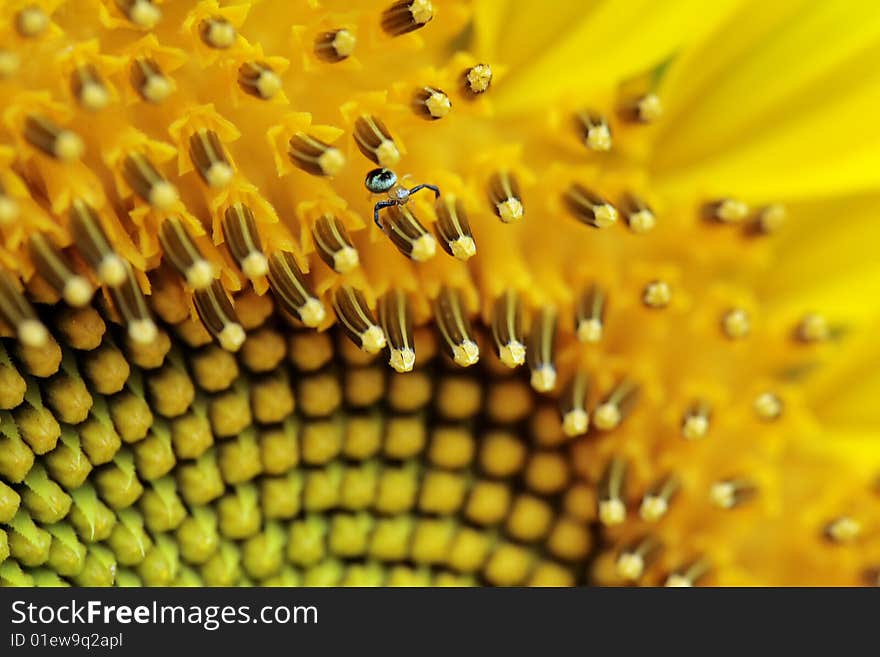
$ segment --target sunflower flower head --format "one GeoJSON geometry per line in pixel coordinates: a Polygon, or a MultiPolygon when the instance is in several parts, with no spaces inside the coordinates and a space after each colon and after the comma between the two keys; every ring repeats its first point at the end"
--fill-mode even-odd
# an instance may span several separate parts
{"type": "Polygon", "coordinates": [[[867,63],[880,47],[880,21],[867,2],[843,9],[790,0],[771,8],[755,2],[554,2],[553,7],[512,0],[259,0],[11,0],[0,14],[0,583],[29,585],[298,585],[853,584],[876,580],[880,557],[879,457],[875,406],[877,347],[871,340],[880,281],[866,237],[878,185],[876,135],[852,145],[853,129],[876,96],[877,72],[867,63]],[[781,81],[767,70],[791,70],[781,81]]]}

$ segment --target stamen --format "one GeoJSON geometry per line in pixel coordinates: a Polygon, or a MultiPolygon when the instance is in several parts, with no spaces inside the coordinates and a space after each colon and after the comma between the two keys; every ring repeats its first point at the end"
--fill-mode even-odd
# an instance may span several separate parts
{"type": "Polygon", "coordinates": [[[274,97],[282,88],[282,81],[267,62],[254,61],[243,63],[238,70],[238,84],[245,93],[264,100],[268,100],[274,97]]]}
{"type": "Polygon", "coordinates": [[[125,16],[133,23],[137,26],[146,29],[151,29],[157,25],[161,17],[161,10],[150,0],[116,0],[116,5],[125,16]]]}
{"type": "Polygon", "coordinates": [[[652,93],[648,93],[628,101],[622,104],[619,109],[619,114],[621,118],[628,122],[649,123],[656,121],[662,116],[663,111],[662,102],[656,94],[652,93]]]}
{"type": "Polygon", "coordinates": [[[389,7],[383,12],[381,22],[382,29],[391,36],[399,36],[422,28],[433,19],[433,7],[430,0],[400,0],[389,7]]]}
{"type": "Polygon", "coordinates": [[[18,54],[4,48],[0,48],[0,80],[7,79],[16,73],[20,66],[20,58],[18,54]]]}
{"type": "Polygon", "coordinates": [[[211,285],[215,277],[214,267],[208,260],[204,258],[181,221],[170,217],[162,223],[159,229],[159,240],[162,246],[164,255],[170,263],[186,281],[189,286],[196,290],[205,289],[211,285]]]}
{"type": "Polygon", "coordinates": [[[660,546],[659,542],[652,537],[648,536],[643,539],[633,546],[622,551],[617,560],[616,565],[617,574],[624,579],[631,581],[636,581],[644,574],[645,570],[651,559],[657,552],[660,546]]]}
{"type": "Polygon", "coordinates": [[[640,508],[640,517],[644,520],[650,522],[655,522],[661,519],[665,515],[668,510],[670,502],[679,488],[679,481],[673,477],[668,477],[654,485],[644,494],[640,508]]]}
{"type": "Polygon", "coordinates": [[[324,176],[333,176],[339,173],[345,165],[345,157],[339,149],[318,139],[301,132],[298,132],[290,139],[288,153],[293,164],[313,175],[324,176]]]}
{"type": "Polygon", "coordinates": [[[626,519],[626,506],[623,498],[626,473],[626,462],[615,456],[609,463],[604,472],[598,486],[598,513],[600,521],[607,526],[620,525],[626,519]]]}
{"type": "Polygon", "coordinates": [[[702,559],[699,559],[686,566],[671,573],[666,580],[664,586],[669,587],[692,587],[703,577],[709,572],[710,568],[709,563],[702,559]]]}
{"type": "Polygon", "coordinates": [[[6,192],[1,179],[0,182],[0,226],[12,224],[18,217],[19,212],[18,203],[10,196],[6,192]]]}
{"type": "Polygon", "coordinates": [[[783,409],[783,404],[781,399],[775,394],[771,392],[763,392],[756,397],[753,403],[753,408],[760,419],[766,421],[773,421],[777,419],[781,416],[783,409]]]}
{"type": "Polygon", "coordinates": [[[445,117],[451,110],[452,104],[447,94],[442,90],[429,86],[425,86],[418,89],[415,93],[413,99],[413,107],[416,112],[425,118],[431,120],[436,120],[445,117]]]}
{"type": "Polygon", "coordinates": [[[494,212],[503,222],[510,223],[521,219],[524,213],[524,207],[522,202],[518,183],[513,174],[507,171],[501,171],[494,174],[489,178],[488,185],[489,200],[494,212]]]}
{"type": "Polygon", "coordinates": [[[573,183],[565,193],[564,198],[567,206],[579,221],[595,228],[603,228],[613,225],[617,220],[618,214],[616,208],[603,198],[579,184],[573,183]]]}
{"type": "Polygon", "coordinates": [[[49,18],[43,9],[36,5],[31,5],[20,10],[15,17],[15,27],[21,37],[28,38],[33,38],[39,36],[48,28],[49,22],[49,18]]]}
{"type": "Polygon", "coordinates": [[[626,194],[622,201],[621,208],[629,228],[635,233],[644,233],[648,232],[654,228],[656,224],[656,218],[649,206],[636,196],[632,194],[626,194]]]}
{"type": "Polygon", "coordinates": [[[344,286],[336,290],[333,299],[333,307],[341,326],[350,339],[366,353],[375,354],[386,346],[386,338],[382,329],[375,321],[362,292],[349,286],[344,286]]]}
{"type": "Polygon", "coordinates": [[[593,414],[593,422],[599,430],[608,431],[617,427],[627,416],[632,410],[639,397],[639,385],[631,380],[625,379],[620,382],[595,410],[593,414]]]}
{"type": "Polygon", "coordinates": [[[546,307],[541,310],[537,319],[533,322],[528,341],[527,353],[531,375],[530,381],[532,388],[539,392],[549,392],[555,387],[557,374],[554,362],[554,354],[557,314],[555,308],[546,307]]]}
{"type": "Polygon", "coordinates": [[[463,204],[456,196],[445,196],[437,200],[435,205],[437,220],[435,227],[435,231],[442,247],[449,254],[464,262],[476,254],[476,247],[463,204]]]}
{"type": "Polygon", "coordinates": [[[312,233],[319,255],[326,264],[339,273],[346,273],[357,267],[359,263],[359,256],[342,222],[334,216],[329,214],[324,214],[315,223],[312,229],[312,233]]]}
{"type": "Polygon", "coordinates": [[[586,371],[578,370],[567,385],[560,399],[560,410],[563,420],[562,425],[563,433],[569,437],[584,435],[589,427],[589,415],[587,409],[587,400],[589,388],[589,376],[586,371]]]}
{"type": "Polygon", "coordinates": [[[770,234],[778,231],[785,223],[787,216],[787,211],[785,206],[781,204],[771,204],[760,209],[757,214],[754,224],[754,228],[759,232],[763,234],[770,234]]]}
{"type": "Polygon", "coordinates": [[[665,308],[671,300],[671,289],[668,283],[662,280],[657,280],[649,282],[644,288],[642,296],[643,303],[650,308],[665,308]]]}
{"type": "Polygon", "coordinates": [[[158,335],[158,329],[150,314],[146,301],[138,283],[128,262],[123,261],[125,273],[123,281],[119,284],[109,289],[115,306],[127,327],[128,337],[134,342],[140,344],[151,344],[158,335]]]}
{"type": "Polygon", "coordinates": [[[492,72],[491,67],[487,64],[478,64],[464,71],[462,75],[462,85],[466,94],[472,97],[477,97],[488,90],[492,81],[492,72]]]}
{"type": "Polygon", "coordinates": [[[46,118],[35,115],[29,115],[26,120],[24,130],[24,137],[30,144],[44,153],[63,162],[70,162],[80,159],[84,151],[84,144],[81,138],[73,131],[57,126],[46,118]]]}
{"type": "Polygon", "coordinates": [[[130,153],[125,158],[123,164],[123,174],[126,181],[135,193],[143,200],[159,210],[169,210],[178,200],[178,193],[174,185],[165,179],[142,153],[130,153]]]}
{"type": "Polygon", "coordinates": [[[415,216],[407,206],[390,206],[384,216],[388,218],[383,224],[384,231],[401,253],[417,262],[423,262],[433,258],[436,252],[436,241],[415,216]]]}
{"type": "Polygon", "coordinates": [[[213,130],[201,129],[191,135],[189,145],[189,154],[194,166],[203,180],[213,188],[221,188],[230,182],[234,173],[218,136],[213,130]]]}
{"type": "Polygon", "coordinates": [[[268,261],[262,250],[261,240],[253,213],[249,207],[242,203],[235,203],[226,209],[222,222],[223,234],[230,252],[243,273],[251,280],[268,274],[268,261]]]}
{"type": "Polygon", "coordinates": [[[153,103],[160,103],[170,96],[174,89],[174,84],[162,71],[157,62],[150,58],[141,57],[133,60],[130,70],[130,78],[133,87],[145,101],[153,103]]]}
{"type": "Polygon", "coordinates": [[[730,510],[743,503],[755,495],[756,489],[750,482],[743,480],[730,479],[713,483],[710,489],[710,499],[713,504],[721,509],[730,510]]]}
{"type": "Polygon", "coordinates": [[[17,281],[7,272],[0,270],[0,319],[15,331],[17,338],[24,346],[38,348],[47,345],[50,339],[50,335],[46,327],[38,318],[33,308],[19,289],[17,281]]]}
{"type": "Polygon", "coordinates": [[[796,334],[799,339],[804,342],[820,342],[828,340],[831,336],[831,329],[826,318],[820,314],[810,313],[803,317],[796,329],[796,334]]]}
{"type": "Polygon", "coordinates": [[[740,339],[748,336],[750,329],[750,321],[749,314],[743,309],[737,307],[726,312],[722,319],[722,328],[726,336],[731,339],[740,339]]]}
{"type": "Polygon", "coordinates": [[[467,367],[479,362],[479,347],[477,343],[468,318],[464,311],[464,306],[461,293],[458,289],[450,288],[444,285],[435,301],[435,317],[438,328],[443,338],[447,351],[455,363],[463,367],[467,367]]]}
{"type": "Polygon", "coordinates": [[[591,111],[584,111],[576,113],[576,120],[578,129],[582,139],[589,150],[605,152],[610,150],[612,146],[612,138],[610,129],[605,118],[599,114],[591,111]]]}
{"type": "Polygon", "coordinates": [[[862,525],[855,519],[850,516],[841,516],[827,523],[824,530],[824,534],[827,539],[835,543],[849,543],[859,538],[862,532],[862,525]]]}
{"type": "Polygon", "coordinates": [[[337,63],[346,59],[353,53],[356,43],[356,36],[346,29],[339,29],[322,33],[317,36],[314,43],[314,52],[317,57],[322,60],[329,63],[337,63]]]}
{"type": "Polygon", "coordinates": [[[512,289],[508,289],[496,300],[493,308],[492,325],[492,332],[499,358],[504,365],[511,368],[521,365],[525,362],[526,351],[523,325],[521,304],[517,292],[512,289]]]}
{"type": "Polygon", "coordinates": [[[231,302],[219,280],[213,280],[208,287],[195,290],[193,297],[194,304],[198,314],[208,331],[216,338],[223,349],[230,352],[236,352],[240,349],[246,338],[245,330],[239,322],[231,302]]]}
{"type": "Polygon", "coordinates": [[[356,144],[364,156],[383,167],[390,168],[399,162],[401,154],[390,133],[382,121],[376,117],[368,115],[362,115],[355,121],[353,135],[356,144]]]}
{"type": "Polygon", "coordinates": [[[69,213],[71,225],[71,230],[79,252],[96,273],[101,283],[113,287],[120,285],[126,280],[126,274],[127,262],[113,250],[105,233],[95,210],[89,205],[80,199],[74,199],[69,213]]]}
{"type": "Polygon", "coordinates": [[[110,102],[110,94],[105,83],[93,65],[89,64],[84,64],[77,67],[71,75],[71,90],[74,96],[82,107],[90,111],[97,111],[104,108],[110,102]]]}
{"type": "Polygon", "coordinates": [[[321,324],[327,315],[323,305],[310,289],[302,272],[299,268],[293,255],[289,252],[279,251],[269,256],[268,277],[270,286],[283,308],[287,312],[307,326],[314,328],[321,324]]]}
{"type": "Polygon", "coordinates": [[[705,402],[701,401],[697,401],[686,412],[682,420],[681,430],[684,438],[688,440],[697,440],[703,438],[707,435],[710,426],[711,412],[711,407],[705,402]]]}
{"type": "Polygon", "coordinates": [[[30,251],[36,268],[39,273],[64,299],[70,305],[76,307],[82,307],[88,304],[92,297],[94,290],[88,279],[74,272],[71,264],[63,253],[43,235],[39,233],[33,233],[30,238],[30,251]]]}
{"type": "Polygon", "coordinates": [[[413,369],[415,362],[415,348],[412,324],[412,314],[406,294],[401,290],[395,288],[386,293],[379,301],[378,310],[380,322],[388,342],[390,354],[389,363],[393,369],[400,373],[409,372],[413,369]]]}
{"type": "Polygon", "coordinates": [[[708,203],[703,208],[703,214],[705,218],[724,223],[737,223],[743,221],[748,216],[749,208],[747,204],[741,201],[727,198],[708,203]]]}
{"type": "Polygon", "coordinates": [[[604,329],[604,318],[606,306],[606,299],[605,292],[597,285],[593,284],[580,296],[576,310],[576,334],[579,341],[587,343],[596,343],[602,338],[604,329]]]}
{"type": "Polygon", "coordinates": [[[222,17],[218,16],[214,16],[201,22],[199,26],[199,32],[203,42],[210,48],[219,49],[227,49],[234,45],[237,36],[235,28],[229,21],[222,17]]]}

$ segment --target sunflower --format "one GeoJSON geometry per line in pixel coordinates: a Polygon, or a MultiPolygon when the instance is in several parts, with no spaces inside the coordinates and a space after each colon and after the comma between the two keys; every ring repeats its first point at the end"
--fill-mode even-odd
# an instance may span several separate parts
{"type": "Polygon", "coordinates": [[[880,10],[871,2],[632,0],[473,0],[253,0],[8,0],[0,9],[0,581],[5,585],[770,585],[878,583],[880,560],[880,368],[880,277],[875,250],[880,141],[872,125],[880,97],[880,10]]]}

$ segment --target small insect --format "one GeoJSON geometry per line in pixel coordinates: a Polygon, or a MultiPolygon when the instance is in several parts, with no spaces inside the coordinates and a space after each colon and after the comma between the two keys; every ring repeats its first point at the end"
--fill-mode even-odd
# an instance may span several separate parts
{"type": "Polygon", "coordinates": [[[380,210],[387,207],[405,205],[413,194],[425,188],[432,190],[438,199],[441,193],[437,186],[430,184],[420,184],[408,189],[402,185],[398,184],[397,174],[392,170],[385,168],[377,168],[368,172],[365,179],[365,186],[371,193],[387,193],[388,198],[376,203],[374,207],[374,221],[379,228],[383,228],[379,218],[380,210]]]}

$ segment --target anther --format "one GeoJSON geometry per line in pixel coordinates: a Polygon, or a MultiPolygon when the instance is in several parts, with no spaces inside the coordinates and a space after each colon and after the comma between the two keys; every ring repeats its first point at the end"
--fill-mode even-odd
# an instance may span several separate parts
{"type": "Polygon", "coordinates": [[[476,254],[476,246],[463,204],[458,198],[450,195],[442,197],[436,201],[435,207],[437,218],[435,225],[435,231],[442,247],[449,254],[462,261],[466,261],[476,254]]]}
{"type": "Polygon", "coordinates": [[[116,5],[120,10],[132,23],[141,28],[150,29],[157,25],[161,17],[161,10],[150,0],[116,0],[116,5]]]}
{"type": "Polygon", "coordinates": [[[627,101],[622,104],[619,109],[619,114],[624,121],[643,123],[650,123],[656,121],[662,116],[663,110],[662,103],[660,97],[653,93],[646,93],[646,94],[627,101]]]}
{"type": "Polygon", "coordinates": [[[411,371],[415,363],[415,348],[412,324],[412,314],[406,294],[402,290],[394,288],[379,299],[378,310],[379,319],[387,340],[389,348],[389,364],[396,371],[402,373],[411,371]]]}
{"type": "Polygon", "coordinates": [[[770,234],[779,230],[785,223],[787,216],[787,211],[785,206],[781,204],[772,204],[759,209],[754,221],[754,229],[761,234],[770,234]]]}
{"type": "Polygon", "coordinates": [[[688,440],[697,440],[705,437],[710,427],[711,411],[711,407],[705,401],[697,401],[686,411],[682,419],[681,430],[683,437],[688,440]]]}
{"type": "Polygon", "coordinates": [[[710,500],[716,507],[727,510],[732,509],[754,496],[756,490],[750,482],[742,480],[732,479],[728,479],[713,483],[709,491],[710,500]]]}
{"type": "Polygon", "coordinates": [[[500,361],[508,367],[512,368],[521,365],[525,362],[526,352],[523,324],[521,302],[516,291],[508,289],[494,302],[491,328],[493,337],[500,361]]]}
{"type": "Polygon", "coordinates": [[[407,206],[396,205],[388,208],[385,215],[387,219],[383,224],[384,231],[399,251],[416,262],[423,262],[433,258],[436,252],[436,240],[424,227],[407,206]]]}
{"type": "Polygon", "coordinates": [[[140,344],[151,344],[158,335],[158,329],[151,316],[144,296],[129,264],[124,261],[124,280],[119,284],[109,289],[115,306],[127,327],[128,337],[134,342],[140,344]]]}
{"type": "Polygon", "coordinates": [[[587,343],[596,343],[602,338],[604,330],[604,318],[606,306],[606,297],[604,291],[597,285],[591,284],[584,292],[579,299],[576,309],[576,334],[579,341],[587,343]]]}
{"type": "Polygon", "coordinates": [[[692,587],[703,577],[709,572],[710,568],[709,563],[702,559],[699,559],[669,574],[665,581],[664,586],[669,587],[692,587]]]}
{"type": "Polygon", "coordinates": [[[528,340],[527,355],[531,372],[530,382],[533,389],[539,392],[549,392],[555,387],[557,375],[554,359],[557,314],[555,308],[545,307],[539,313],[537,318],[533,321],[528,340]]]}
{"type": "Polygon", "coordinates": [[[235,203],[226,209],[222,222],[223,233],[229,251],[244,274],[250,279],[255,279],[268,273],[268,261],[262,250],[261,240],[253,213],[249,207],[242,203],[235,203]]]}
{"type": "Polygon", "coordinates": [[[465,70],[462,74],[462,86],[466,95],[473,97],[479,96],[488,90],[492,81],[492,72],[491,67],[487,64],[478,64],[465,70]]]}
{"type": "Polygon", "coordinates": [[[741,201],[727,198],[711,202],[704,205],[702,212],[704,217],[708,219],[724,223],[738,223],[746,219],[749,213],[749,208],[747,204],[741,201]]]}
{"type": "Polygon", "coordinates": [[[130,77],[133,88],[145,101],[153,103],[162,103],[174,90],[173,82],[164,74],[156,61],[150,58],[140,57],[131,62],[130,77]]]}
{"type": "Polygon", "coordinates": [[[325,176],[333,176],[339,173],[345,165],[345,157],[339,149],[305,133],[300,132],[295,134],[289,141],[288,155],[292,163],[312,175],[325,176]]]}
{"type": "Polygon", "coordinates": [[[679,481],[673,477],[668,477],[653,485],[645,494],[642,500],[639,513],[641,518],[648,522],[655,522],[660,520],[667,512],[671,501],[679,488],[679,481]]]}
{"type": "Polygon", "coordinates": [[[58,126],[44,117],[29,115],[26,119],[24,130],[24,137],[30,144],[44,153],[62,162],[68,162],[78,160],[84,152],[84,144],[82,140],[75,132],[58,126]]]}
{"type": "Polygon", "coordinates": [[[15,199],[8,195],[1,179],[0,181],[0,226],[8,225],[15,221],[18,217],[19,211],[18,204],[15,199]]]}
{"type": "Polygon", "coordinates": [[[382,29],[391,36],[399,36],[422,28],[433,19],[433,7],[430,0],[399,0],[386,9],[382,14],[381,23],[382,29]]]}
{"type": "Polygon", "coordinates": [[[753,407],[755,412],[759,418],[764,421],[772,421],[776,420],[781,416],[783,409],[783,404],[781,399],[775,394],[771,392],[763,392],[756,397],[753,403],[753,407]]]}
{"type": "Polygon", "coordinates": [[[624,579],[631,581],[637,581],[644,573],[651,560],[656,554],[659,549],[660,545],[658,541],[652,537],[648,536],[621,552],[616,562],[616,570],[618,575],[624,579]]]}
{"type": "Polygon", "coordinates": [[[0,319],[15,331],[17,339],[24,345],[28,347],[42,347],[49,342],[50,336],[46,327],[38,318],[32,306],[26,299],[19,288],[16,280],[7,272],[0,270],[0,319]]]}
{"type": "Polygon", "coordinates": [[[268,100],[274,97],[282,88],[281,78],[274,71],[269,64],[264,62],[255,61],[242,64],[238,70],[238,85],[245,93],[264,100],[268,100]]]}
{"type": "Polygon", "coordinates": [[[850,516],[845,515],[834,519],[827,523],[824,529],[824,534],[827,540],[836,543],[848,543],[854,541],[861,535],[862,529],[861,523],[850,516]]]}
{"type": "Polygon", "coordinates": [[[593,413],[593,423],[600,430],[607,431],[616,428],[632,410],[639,397],[639,385],[631,380],[624,378],[596,408],[593,413]]]}
{"type": "Polygon", "coordinates": [[[579,184],[573,183],[564,194],[566,205],[579,221],[595,228],[604,228],[612,225],[617,221],[618,215],[617,209],[606,200],[579,184]]]}
{"type": "Polygon", "coordinates": [[[587,408],[587,400],[589,388],[589,374],[582,370],[578,370],[567,385],[560,399],[560,411],[562,418],[562,425],[563,433],[569,437],[584,435],[589,427],[589,416],[587,408]]]}
{"type": "Polygon", "coordinates": [[[488,185],[489,200],[495,214],[505,223],[510,223],[521,219],[524,213],[524,209],[517,180],[511,172],[501,171],[494,174],[489,178],[488,185]]]}
{"type": "Polygon", "coordinates": [[[376,117],[368,115],[361,115],[355,122],[353,132],[355,143],[364,156],[383,167],[392,167],[399,162],[401,154],[390,133],[382,121],[376,117]]]}
{"type": "Polygon", "coordinates": [[[15,27],[20,36],[27,38],[32,38],[40,36],[48,28],[49,22],[49,17],[42,8],[36,5],[31,5],[20,10],[15,17],[15,27]]]}
{"type": "Polygon", "coordinates": [[[804,316],[798,324],[795,331],[797,338],[802,341],[810,343],[826,341],[831,337],[831,329],[827,320],[824,316],[814,313],[809,313],[804,316]]]}
{"type": "Polygon", "coordinates": [[[176,188],[160,174],[153,164],[143,154],[134,152],[127,155],[123,163],[123,176],[128,184],[137,196],[158,210],[168,210],[178,202],[178,193],[176,188]]]}
{"type": "Polygon", "coordinates": [[[215,337],[222,348],[230,352],[236,352],[240,349],[246,338],[245,330],[239,322],[231,302],[219,280],[213,280],[207,288],[198,289],[194,291],[193,299],[196,310],[202,322],[210,333],[215,337]]]}
{"type": "Polygon", "coordinates": [[[479,347],[477,343],[467,315],[465,312],[461,292],[457,289],[444,286],[434,303],[436,322],[446,348],[447,352],[455,363],[463,367],[467,367],[479,362],[479,347]]]}
{"type": "Polygon", "coordinates": [[[218,136],[213,130],[201,129],[190,135],[189,146],[189,154],[194,166],[203,180],[212,188],[220,188],[229,183],[233,176],[234,172],[218,136]]]}
{"type": "Polygon", "coordinates": [[[425,86],[418,89],[414,94],[412,104],[416,113],[430,120],[436,120],[445,117],[450,111],[452,106],[451,101],[447,94],[442,90],[429,86],[425,86]]]}
{"type": "Polygon", "coordinates": [[[0,47],[0,80],[7,79],[16,73],[19,69],[21,63],[19,55],[15,52],[0,47]]]}
{"type": "Polygon", "coordinates": [[[338,273],[347,273],[357,267],[359,263],[359,256],[342,222],[334,216],[329,214],[325,214],[318,218],[312,228],[312,233],[318,254],[325,263],[338,273]]]}
{"type": "Polygon", "coordinates": [[[311,290],[292,253],[281,251],[273,253],[269,258],[268,277],[270,286],[279,302],[285,311],[309,327],[315,328],[322,323],[326,316],[326,311],[322,303],[311,290]]]}
{"type": "Polygon", "coordinates": [[[319,34],[315,39],[314,46],[314,52],[317,58],[329,63],[337,63],[346,59],[352,55],[356,44],[356,36],[346,29],[338,29],[319,34]]]}
{"type": "Polygon", "coordinates": [[[642,296],[642,300],[645,305],[651,308],[665,308],[671,300],[671,289],[668,283],[662,280],[655,280],[646,284],[643,290],[642,296]]]}
{"type": "Polygon", "coordinates": [[[654,228],[656,224],[656,218],[649,206],[636,196],[632,194],[625,194],[622,200],[621,208],[628,227],[633,233],[644,233],[648,232],[654,228]]]}
{"type": "Polygon", "coordinates": [[[591,111],[583,111],[576,114],[576,121],[579,132],[584,143],[589,149],[594,151],[605,152],[610,150],[612,146],[612,137],[611,132],[605,117],[591,111]]]}
{"type": "Polygon", "coordinates": [[[735,308],[726,312],[723,316],[721,322],[723,332],[729,339],[741,339],[747,337],[750,331],[750,318],[748,312],[741,308],[735,308]]]}
{"type": "Polygon", "coordinates": [[[74,96],[82,107],[90,111],[97,111],[106,107],[110,100],[110,94],[105,83],[96,69],[90,64],[84,64],[77,67],[71,75],[71,90],[74,96]]]}
{"type": "Polygon", "coordinates": [[[344,286],[337,289],[333,296],[333,307],[340,324],[348,337],[363,351],[370,354],[377,353],[386,346],[386,338],[382,329],[375,320],[361,291],[349,286],[344,286]]]}
{"type": "Polygon", "coordinates": [[[127,272],[127,263],[113,250],[107,237],[101,225],[96,210],[80,199],[74,199],[69,213],[72,233],[79,252],[96,273],[100,282],[111,287],[118,286],[126,280],[127,272]]]}
{"type": "Polygon", "coordinates": [[[169,218],[162,222],[159,229],[159,238],[165,258],[178,272],[194,290],[205,289],[211,285],[215,277],[214,267],[201,253],[181,221],[174,218],[169,218]]]}
{"type": "Polygon", "coordinates": [[[82,307],[88,304],[92,297],[94,290],[88,279],[74,271],[66,256],[41,233],[33,233],[30,238],[30,250],[33,261],[38,272],[49,284],[54,289],[64,298],[65,302],[74,307],[82,307]]]}
{"type": "Polygon", "coordinates": [[[199,33],[202,40],[208,47],[216,49],[227,49],[234,45],[237,35],[235,28],[229,21],[219,16],[215,16],[202,21],[199,26],[199,33]]]}
{"type": "Polygon", "coordinates": [[[626,472],[626,464],[624,460],[614,456],[607,466],[599,483],[598,510],[599,520],[606,526],[618,525],[625,521],[626,514],[626,505],[624,499],[624,491],[626,472]]]}

